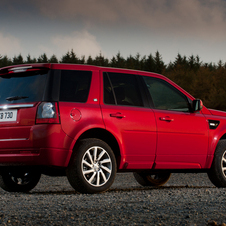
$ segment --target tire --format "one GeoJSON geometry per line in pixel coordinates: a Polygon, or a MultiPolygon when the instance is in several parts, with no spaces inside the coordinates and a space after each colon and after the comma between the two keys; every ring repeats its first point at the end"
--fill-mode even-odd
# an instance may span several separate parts
{"type": "Polygon", "coordinates": [[[207,173],[210,180],[216,187],[226,187],[226,140],[220,140],[215,151],[214,157],[211,168],[207,173]]]}
{"type": "Polygon", "coordinates": [[[77,191],[81,193],[99,193],[107,190],[111,186],[114,181],[116,173],[116,162],[114,154],[110,147],[103,141],[98,139],[92,139],[86,139],[82,140],[74,151],[68,167],[66,173],[68,180],[72,187],[77,191]]]}
{"type": "Polygon", "coordinates": [[[40,173],[35,171],[35,170],[26,169],[10,168],[3,168],[1,172],[0,173],[0,187],[6,191],[11,192],[28,192],[34,188],[38,183],[40,179],[41,175],[40,173]]]}
{"type": "Polygon", "coordinates": [[[137,173],[139,172],[135,172],[133,173],[136,180],[140,185],[145,186],[161,186],[163,185],[170,179],[171,173],[164,173],[152,174],[147,172],[143,172],[137,173]]]}

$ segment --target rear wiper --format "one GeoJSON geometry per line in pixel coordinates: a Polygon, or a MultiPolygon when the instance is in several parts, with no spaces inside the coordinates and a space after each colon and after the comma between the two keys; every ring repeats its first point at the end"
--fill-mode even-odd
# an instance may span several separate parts
{"type": "Polygon", "coordinates": [[[9,101],[17,100],[29,98],[26,96],[13,96],[11,97],[7,97],[6,100],[9,101]]]}

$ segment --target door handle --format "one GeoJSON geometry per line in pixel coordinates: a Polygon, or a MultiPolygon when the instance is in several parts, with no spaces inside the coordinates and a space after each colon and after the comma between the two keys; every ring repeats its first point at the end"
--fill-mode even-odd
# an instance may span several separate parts
{"type": "Polygon", "coordinates": [[[158,118],[162,121],[164,121],[171,122],[175,120],[173,119],[172,119],[168,116],[164,117],[162,117],[158,118]]]}
{"type": "Polygon", "coordinates": [[[119,113],[114,113],[110,114],[110,117],[123,118],[125,118],[125,115],[122,115],[122,114],[118,112],[119,113]]]}

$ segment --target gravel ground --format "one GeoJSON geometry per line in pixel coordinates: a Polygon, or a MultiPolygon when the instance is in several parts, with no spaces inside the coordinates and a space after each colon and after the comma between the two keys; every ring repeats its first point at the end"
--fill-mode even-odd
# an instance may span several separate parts
{"type": "Polygon", "coordinates": [[[10,193],[0,190],[1,205],[0,206],[0,224],[3,225],[121,225],[198,225],[225,225],[226,221],[226,189],[219,189],[213,186],[209,180],[206,174],[173,174],[168,182],[165,186],[159,188],[149,187],[142,187],[136,182],[131,173],[117,175],[115,182],[107,192],[99,194],[87,195],[76,193],[71,187],[65,177],[54,177],[42,176],[40,183],[28,194],[10,193]]]}

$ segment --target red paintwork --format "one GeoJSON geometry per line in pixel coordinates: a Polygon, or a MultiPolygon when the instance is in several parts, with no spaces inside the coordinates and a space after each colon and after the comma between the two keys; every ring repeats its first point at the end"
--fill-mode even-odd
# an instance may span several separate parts
{"type": "Polygon", "coordinates": [[[210,109],[209,108],[209,112],[213,115],[217,116],[221,116],[226,117],[226,112],[216,110],[210,109]]]}
{"type": "Polygon", "coordinates": [[[206,158],[208,150],[208,123],[204,115],[200,114],[192,113],[174,112],[159,110],[154,110],[157,122],[158,134],[158,144],[155,169],[168,168],[172,168],[177,169],[182,167],[183,163],[187,163],[185,168],[202,168],[205,166],[206,158]],[[173,121],[163,121],[159,119],[162,117],[168,117],[173,121]],[[170,163],[170,165],[166,164],[170,163]]]}
{"type": "MultiPolygon", "coordinates": [[[[74,147],[79,138],[86,132],[92,129],[100,129],[106,132],[106,137],[110,132],[117,142],[120,150],[120,160],[118,168],[121,169],[207,169],[211,167],[212,162],[217,143],[226,133],[226,113],[214,110],[209,110],[203,106],[202,111],[195,113],[187,113],[159,110],[141,107],[134,107],[107,105],[103,103],[103,83],[102,72],[115,72],[135,74],[157,77],[166,81],[175,86],[178,90],[186,95],[189,99],[194,100],[192,96],[168,79],[158,74],[121,69],[117,69],[83,65],[59,64],[35,64],[36,68],[64,69],[71,70],[88,70],[93,72],[92,80],[88,99],[87,103],[58,102],[60,120],[60,124],[36,124],[35,120],[38,103],[32,103],[35,107],[18,109],[17,121],[8,123],[0,123],[0,165],[15,164],[38,165],[45,165],[67,167],[74,147]],[[221,124],[215,129],[209,129],[208,120],[219,120],[221,124]]],[[[0,74],[8,74],[8,69],[19,66],[12,66],[0,69],[0,74]]],[[[20,65],[23,67],[27,65],[20,65]]]]}
{"type": "Polygon", "coordinates": [[[117,138],[120,144],[121,148],[121,155],[123,160],[120,165],[120,167],[123,167],[125,163],[128,164],[127,169],[132,169],[136,168],[143,169],[150,169],[154,163],[156,150],[157,133],[156,132],[156,124],[154,114],[151,109],[147,109],[135,107],[116,106],[108,105],[101,104],[101,107],[106,128],[109,131],[117,138]],[[125,118],[112,117],[111,115],[116,113],[120,114],[125,118]]]}

